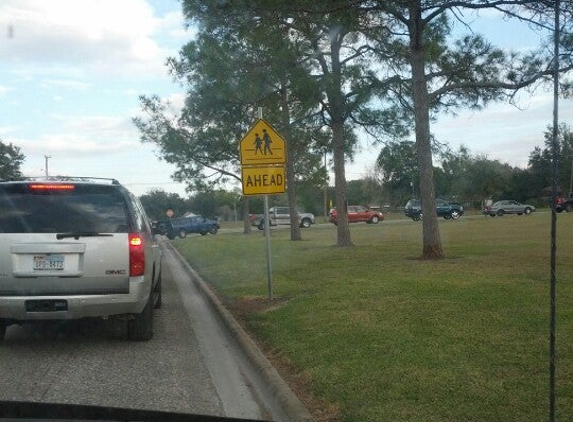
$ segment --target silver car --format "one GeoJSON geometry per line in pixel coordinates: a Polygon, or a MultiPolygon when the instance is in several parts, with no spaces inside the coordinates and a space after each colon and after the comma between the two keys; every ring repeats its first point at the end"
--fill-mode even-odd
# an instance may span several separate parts
{"type": "Polygon", "coordinates": [[[4,338],[7,326],[32,320],[65,320],[92,317],[120,316],[127,321],[128,337],[133,340],[146,340],[152,337],[152,309],[161,306],[161,253],[148,219],[138,199],[115,180],[75,178],[51,178],[49,179],[0,182],[0,340],[4,338]]]}
{"type": "Polygon", "coordinates": [[[502,200],[496,202],[492,205],[485,208],[484,214],[489,215],[492,217],[498,216],[502,216],[506,214],[529,215],[537,209],[533,205],[523,204],[517,201],[513,200],[502,200]]]}

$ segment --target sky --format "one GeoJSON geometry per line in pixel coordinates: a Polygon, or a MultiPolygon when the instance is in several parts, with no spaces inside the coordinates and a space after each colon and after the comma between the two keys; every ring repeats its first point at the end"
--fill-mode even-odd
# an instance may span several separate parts
{"type": "MultiPolygon", "coordinates": [[[[18,146],[26,157],[22,170],[26,176],[43,176],[47,165],[49,175],[60,175],[116,178],[138,196],[152,189],[161,189],[185,196],[185,185],[171,180],[176,166],[161,161],[154,145],[140,143],[140,134],[131,120],[141,114],[139,96],[156,94],[179,107],[183,102],[185,88],[173,81],[165,64],[167,58],[177,56],[179,49],[193,37],[192,30],[185,28],[180,2],[173,0],[0,0],[0,140],[18,146]]],[[[538,91],[532,96],[521,94],[518,108],[497,103],[480,112],[462,112],[456,117],[442,117],[431,127],[438,140],[456,149],[465,144],[473,154],[481,154],[520,167],[526,166],[529,154],[535,147],[543,145],[544,132],[552,120],[552,96],[550,91],[538,91]]],[[[479,22],[479,30],[505,48],[527,49],[538,43],[538,37],[522,25],[511,24],[486,15],[479,22]]],[[[347,166],[347,179],[364,177],[372,168],[380,147],[364,141],[354,161],[347,166]]],[[[563,101],[560,106],[561,121],[573,125],[573,101],[563,101]]]]}

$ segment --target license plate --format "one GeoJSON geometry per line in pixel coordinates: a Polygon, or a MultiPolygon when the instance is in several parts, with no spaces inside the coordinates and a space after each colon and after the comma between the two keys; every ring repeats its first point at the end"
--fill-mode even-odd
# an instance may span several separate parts
{"type": "Polygon", "coordinates": [[[64,270],[64,255],[58,254],[47,254],[45,255],[35,255],[33,261],[33,271],[56,270],[64,270]]]}

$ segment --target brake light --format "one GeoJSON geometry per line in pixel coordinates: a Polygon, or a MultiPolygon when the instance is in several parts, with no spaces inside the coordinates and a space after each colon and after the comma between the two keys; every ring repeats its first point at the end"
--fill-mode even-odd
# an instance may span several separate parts
{"type": "Polygon", "coordinates": [[[129,247],[130,273],[130,277],[140,276],[144,274],[145,270],[145,261],[144,244],[144,240],[139,233],[130,233],[128,237],[129,247]]]}
{"type": "Polygon", "coordinates": [[[73,190],[75,189],[75,185],[71,184],[30,184],[29,189],[37,191],[68,191],[73,190]]]}

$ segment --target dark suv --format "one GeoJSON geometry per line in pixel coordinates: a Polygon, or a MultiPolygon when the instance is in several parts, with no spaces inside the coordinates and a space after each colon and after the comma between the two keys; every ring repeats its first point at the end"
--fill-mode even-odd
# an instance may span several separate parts
{"type": "MultiPolygon", "coordinates": [[[[436,212],[439,217],[443,217],[445,219],[452,219],[456,220],[465,213],[462,205],[455,202],[451,202],[441,199],[436,199],[436,212]]],[[[419,221],[423,218],[422,213],[421,201],[417,199],[412,199],[405,205],[404,212],[407,217],[411,218],[415,221],[419,221]]]]}
{"type": "Polygon", "coordinates": [[[144,210],[135,196],[113,179],[67,178],[28,179],[17,181],[0,181],[0,339],[4,338],[7,326],[32,320],[65,320],[89,317],[121,316],[120,320],[127,321],[128,335],[131,340],[146,340],[152,337],[152,310],[161,306],[161,251],[144,210]]]}

